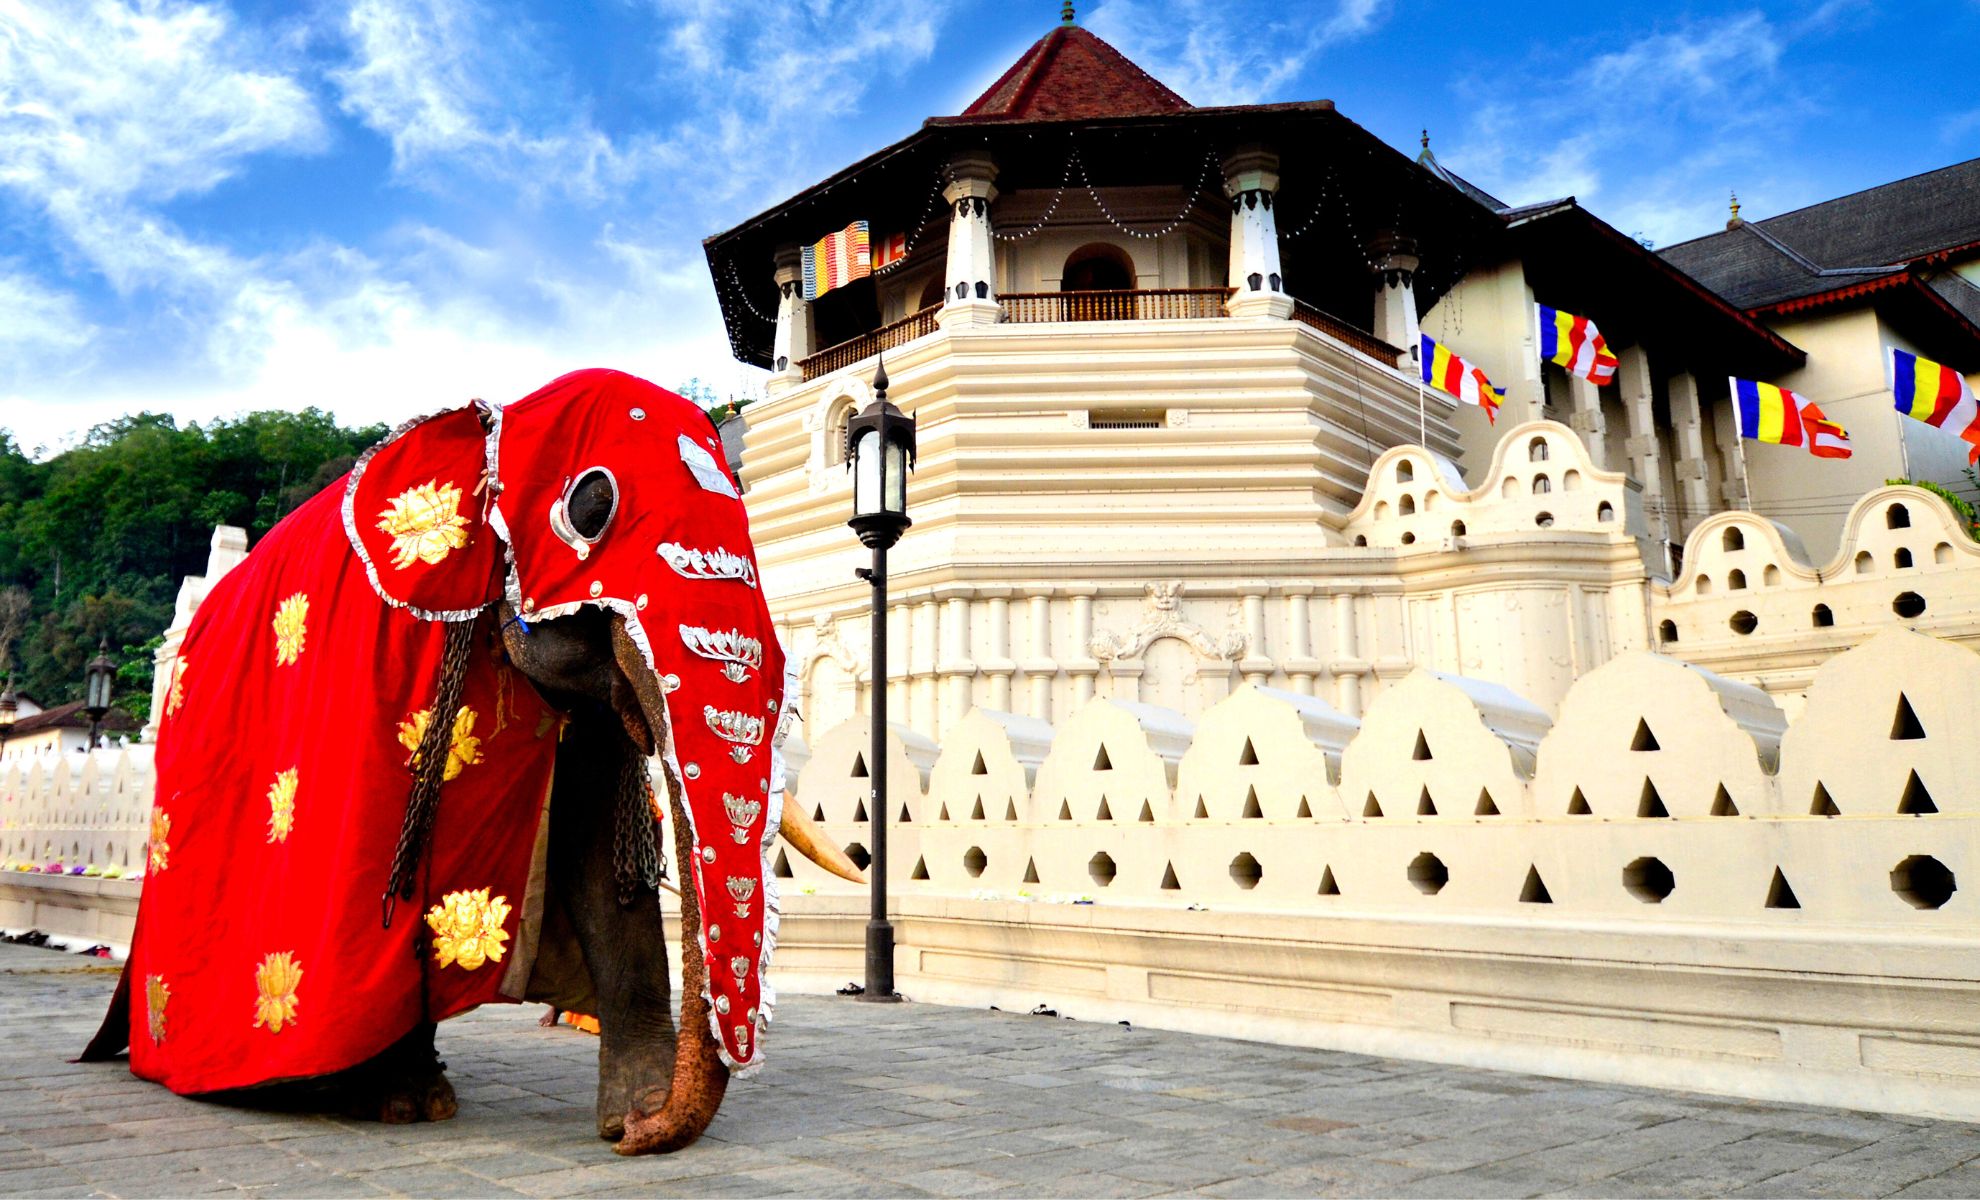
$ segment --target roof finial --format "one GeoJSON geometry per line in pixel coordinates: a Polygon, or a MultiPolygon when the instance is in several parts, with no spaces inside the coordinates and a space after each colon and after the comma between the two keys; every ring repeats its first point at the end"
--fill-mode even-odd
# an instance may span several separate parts
{"type": "Polygon", "coordinates": [[[1430,137],[1426,128],[1422,130],[1421,139],[1421,145],[1423,149],[1428,150],[1430,142],[1430,137]]]}
{"type": "Polygon", "coordinates": [[[1730,216],[1727,222],[1726,229],[1731,230],[1743,224],[1740,214],[1740,205],[1735,191],[1730,193],[1730,216]]]}
{"type": "Polygon", "coordinates": [[[1063,0],[1061,13],[1062,25],[1075,25],[1075,12],[1073,0],[1063,0]]]}

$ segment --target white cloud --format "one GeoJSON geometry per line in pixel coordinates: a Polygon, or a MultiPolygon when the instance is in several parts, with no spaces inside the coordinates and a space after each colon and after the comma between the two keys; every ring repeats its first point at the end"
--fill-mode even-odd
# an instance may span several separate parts
{"type": "Polygon", "coordinates": [[[1085,19],[1085,25],[1197,106],[1243,104],[1284,98],[1280,93],[1323,49],[1372,31],[1386,14],[1389,0],[1339,0],[1323,18],[1313,19],[1300,7],[1293,18],[1262,23],[1254,15],[1212,0],[1106,0],[1085,19]]]}

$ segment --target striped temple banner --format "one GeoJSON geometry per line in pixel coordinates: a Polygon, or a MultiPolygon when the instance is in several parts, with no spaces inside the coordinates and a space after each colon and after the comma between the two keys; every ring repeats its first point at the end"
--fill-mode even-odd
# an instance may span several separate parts
{"type": "Polygon", "coordinates": [[[858,220],[804,248],[802,255],[803,293],[808,302],[825,293],[871,274],[868,221],[858,220]]]}

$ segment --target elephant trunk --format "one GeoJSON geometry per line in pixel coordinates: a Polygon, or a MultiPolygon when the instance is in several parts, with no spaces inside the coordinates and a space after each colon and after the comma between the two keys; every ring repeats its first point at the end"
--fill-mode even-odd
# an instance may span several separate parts
{"type": "MultiPolygon", "coordinates": [[[[730,1074],[711,1032],[706,970],[700,939],[695,933],[700,923],[699,901],[693,886],[681,887],[682,966],[682,1000],[674,1074],[667,1089],[654,1088],[635,1097],[615,1150],[622,1155],[671,1152],[685,1147],[697,1139],[711,1123],[725,1095],[730,1074]]],[[[674,818],[676,862],[688,862],[695,849],[678,795],[670,795],[674,818]]]]}

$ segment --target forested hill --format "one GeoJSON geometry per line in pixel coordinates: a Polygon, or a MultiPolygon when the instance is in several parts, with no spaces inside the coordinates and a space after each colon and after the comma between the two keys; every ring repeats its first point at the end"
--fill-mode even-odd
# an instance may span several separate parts
{"type": "Polygon", "coordinates": [[[80,445],[42,462],[26,457],[10,435],[0,430],[0,676],[11,672],[19,689],[47,706],[80,698],[84,666],[105,634],[121,667],[117,704],[143,718],[149,707],[152,646],[170,619],[181,577],[203,571],[214,524],[247,527],[252,543],[295,507],[348,471],[358,453],[385,435],[384,426],[347,429],[319,409],[298,412],[265,412],[182,428],[169,416],[143,413],[93,428],[80,445]]]}

